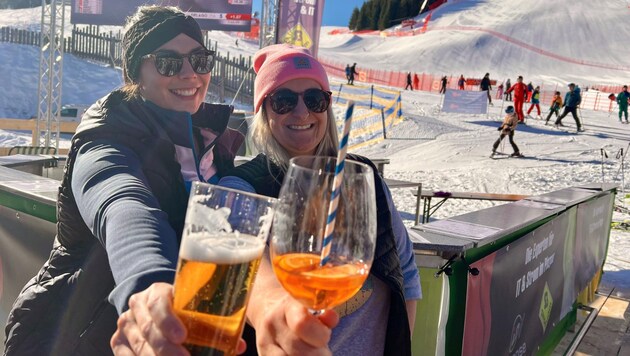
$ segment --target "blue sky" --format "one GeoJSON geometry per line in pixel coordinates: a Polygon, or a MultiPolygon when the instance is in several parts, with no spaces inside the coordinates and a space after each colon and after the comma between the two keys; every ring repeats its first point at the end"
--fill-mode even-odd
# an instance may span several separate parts
{"type": "MultiPolygon", "coordinates": [[[[368,0],[325,0],[323,20],[323,25],[328,26],[348,26],[348,23],[353,10],[356,7],[360,8],[363,3],[368,0]]],[[[262,0],[253,0],[253,11],[257,11],[260,13],[262,9],[262,0]]]]}

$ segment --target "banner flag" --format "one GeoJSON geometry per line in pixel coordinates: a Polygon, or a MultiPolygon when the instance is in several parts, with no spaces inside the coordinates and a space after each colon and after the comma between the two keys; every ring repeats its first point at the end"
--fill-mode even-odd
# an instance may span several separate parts
{"type": "Polygon", "coordinates": [[[503,248],[469,265],[479,270],[479,274],[468,278],[464,336],[462,355],[530,355],[536,353],[536,349],[566,312],[563,307],[563,297],[567,294],[572,294],[573,286],[572,276],[567,274],[573,259],[570,241],[572,236],[568,227],[575,224],[575,209],[572,213],[565,213],[503,248]]]}
{"type": "Polygon", "coordinates": [[[313,56],[317,56],[323,11],[325,0],[280,0],[278,22],[278,29],[276,43],[286,43],[304,47],[310,50],[313,56]]]}
{"type": "Polygon", "coordinates": [[[469,91],[450,89],[446,89],[443,105],[441,111],[451,113],[474,114],[486,114],[488,105],[487,98],[487,93],[484,91],[469,91]]]}
{"type": "Polygon", "coordinates": [[[251,25],[253,0],[200,1],[196,0],[156,0],[152,1],[142,0],[71,0],[71,24],[109,25],[124,25],[126,18],[134,13],[139,6],[148,5],[177,6],[187,14],[196,19],[200,26],[204,30],[236,31],[249,32],[251,25]]]}

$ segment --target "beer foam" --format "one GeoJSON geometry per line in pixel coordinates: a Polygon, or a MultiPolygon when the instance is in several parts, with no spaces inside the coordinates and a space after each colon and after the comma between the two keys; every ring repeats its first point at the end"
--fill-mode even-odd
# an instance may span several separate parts
{"type": "Polygon", "coordinates": [[[225,207],[215,208],[205,205],[207,198],[206,196],[193,196],[192,201],[187,211],[186,223],[198,227],[203,227],[203,230],[211,233],[224,232],[230,233],[232,230],[231,224],[227,221],[232,209],[225,207]]]}
{"type": "Polygon", "coordinates": [[[243,234],[236,231],[233,233],[222,233],[218,234],[198,233],[191,233],[184,237],[180,251],[180,257],[189,260],[204,262],[211,262],[217,264],[234,264],[247,262],[261,257],[266,244],[264,239],[261,239],[252,235],[243,234]]]}

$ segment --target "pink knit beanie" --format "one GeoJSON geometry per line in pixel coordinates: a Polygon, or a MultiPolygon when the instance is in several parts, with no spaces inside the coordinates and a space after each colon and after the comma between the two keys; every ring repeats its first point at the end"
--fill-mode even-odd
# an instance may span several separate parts
{"type": "Polygon", "coordinates": [[[257,74],[255,81],[254,96],[254,111],[258,112],[266,95],[272,92],[281,85],[293,79],[301,78],[306,79],[312,79],[319,83],[323,90],[329,91],[330,87],[327,74],[322,66],[311,54],[306,48],[294,46],[289,44],[277,44],[262,48],[254,55],[254,70],[257,74]]]}

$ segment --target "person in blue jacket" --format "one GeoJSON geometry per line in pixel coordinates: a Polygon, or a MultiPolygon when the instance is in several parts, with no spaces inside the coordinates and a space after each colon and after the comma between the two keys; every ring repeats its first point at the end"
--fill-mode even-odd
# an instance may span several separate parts
{"type": "MultiPolygon", "coordinates": [[[[421,296],[418,272],[415,264],[412,245],[386,184],[374,166],[367,158],[349,154],[348,158],[371,165],[374,173],[377,208],[377,237],[375,257],[368,278],[358,293],[350,300],[341,306],[317,316],[313,315],[300,303],[291,298],[275,279],[267,253],[263,258],[257,274],[247,311],[247,318],[249,326],[247,354],[276,355],[411,355],[411,337],[416,311],[416,302],[421,296]]],[[[254,57],[255,84],[254,107],[255,115],[252,123],[251,140],[261,153],[250,161],[235,168],[222,178],[219,185],[270,196],[278,196],[290,158],[300,155],[315,155],[336,156],[338,146],[337,131],[331,103],[329,81],[323,67],[306,49],[285,44],[264,47],[254,57]]],[[[120,317],[118,330],[112,340],[113,348],[128,351],[142,349],[149,354],[153,350],[177,350],[180,335],[186,332],[171,310],[172,286],[157,285],[132,297],[134,306],[120,317]],[[136,321],[142,321],[144,326],[141,331],[136,321]]]]}
{"type": "Polygon", "coordinates": [[[10,312],[6,329],[5,355],[112,355],[110,343],[119,314],[127,310],[129,297],[157,282],[173,282],[191,181],[217,182],[224,173],[233,168],[234,153],[243,141],[242,134],[227,128],[231,106],[204,104],[215,54],[206,48],[202,33],[196,21],[175,7],[143,6],[128,21],[122,41],[124,86],[111,92],[88,109],[72,139],[57,202],[57,232],[49,259],[34,278],[26,284],[10,312]]]}
{"type": "Polygon", "coordinates": [[[628,105],[630,101],[630,94],[628,91],[628,86],[624,85],[621,92],[617,95],[616,100],[618,105],[619,111],[619,121],[622,122],[622,114],[625,114],[625,120],[627,124],[628,122],[628,105]]]}
{"type": "Polygon", "coordinates": [[[573,83],[568,84],[569,92],[566,93],[563,105],[564,109],[563,113],[556,119],[555,124],[556,127],[560,126],[564,126],[561,122],[564,117],[568,114],[571,113],[576,123],[578,133],[579,132],[583,132],[584,130],[577,114],[577,109],[581,102],[581,97],[580,88],[573,83]]]}

